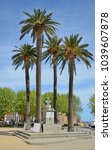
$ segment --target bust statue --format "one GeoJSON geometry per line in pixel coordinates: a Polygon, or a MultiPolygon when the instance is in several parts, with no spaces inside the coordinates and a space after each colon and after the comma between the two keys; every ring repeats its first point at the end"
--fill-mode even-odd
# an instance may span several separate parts
{"type": "Polygon", "coordinates": [[[45,109],[47,110],[51,110],[51,107],[49,97],[47,97],[47,100],[45,102],[45,109]]]}

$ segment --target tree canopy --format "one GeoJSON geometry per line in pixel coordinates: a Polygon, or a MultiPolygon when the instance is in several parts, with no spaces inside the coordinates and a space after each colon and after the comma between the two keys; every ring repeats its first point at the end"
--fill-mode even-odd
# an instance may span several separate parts
{"type": "MultiPolygon", "coordinates": [[[[2,116],[8,113],[11,113],[18,112],[18,114],[23,115],[25,115],[26,99],[26,94],[25,90],[18,91],[17,93],[13,91],[9,88],[0,88],[0,116],[2,116]]],[[[68,112],[68,94],[59,94],[58,92],[57,97],[57,106],[58,112],[65,113],[67,114],[68,112]]],[[[36,91],[34,90],[32,90],[30,96],[30,114],[31,116],[35,116],[36,112],[36,101],[35,103],[36,95],[36,91]]],[[[76,96],[73,96],[73,108],[75,113],[78,114],[82,111],[82,108],[80,98],[76,96]]],[[[43,110],[45,106],[45,102],[48,96],[51,102],[51,106],[53,107],[53,93],[51,92],[47,92],[41,95],[42,101],[42,110],[43,110]]]]}
{"type": "Polygon", "coordinates": [[[16,106],[16,102],[17,101],[16,97],[17,99],[16,94],[13,90],[12,92],[12,89],[4,87],[5,88],[0,88],[0,116],[4,116],[6,114],[10,113],[15,112],[16,106]]]}
{"type": "Polygon", "coordinates": [[[95,115],[95,94],[94,94],[90,97],[89,102],[89,104],[88,104],[92,114],[95,115]]]}
{"type": "MultiPolygon", "coordinates": [[[[58,92],[57,97],[57,108],[58,112],[65,113],[67,114],[68,112],[68,94],[59,94],[58,92]]],[[[73,96],[73,108],[75,113],[77,114],[81,112],[82,112],[83,109],[82,108],[81,102],[79,97],[75,96],[73,96]]],[[[45,102],[48,97],[49,97],[49,98],[51,102],[51,106],[53,107],[53,92],[47,92],[41,95],[42,99],[42,108],[43,110],[45,106],[45,102]]],[[[32,94],[30,94],[34,96],[32,97],[31,95],[32,99],[31,97],[31,104],[33,99],[34,101],[35,96],[34,92],[36,91],[31,91],[32,94]]],[[[34,107],[35,105],[35,103],[33,102],[34,107]]]]}

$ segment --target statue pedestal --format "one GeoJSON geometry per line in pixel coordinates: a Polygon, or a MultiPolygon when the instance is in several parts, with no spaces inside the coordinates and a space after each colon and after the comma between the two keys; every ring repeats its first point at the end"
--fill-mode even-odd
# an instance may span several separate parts
{"type": "Polygon", "coordinates": [[[47,111],[46,112],[46,124],[54,124],[54,110],[49,111],[51,110],[47,111]]]}
{"type": "Polygon", "coordinates": [[[46,133],[54,133],[61,132],[61,124],[43,124],[43,132],[46,133]]]}
{"type": "Polygon", "coordinates": [[[46,122],[47,123],[43,124],[43,131],[48,133],[52,133],[55,132],[56,133],[61,131],[61,125],[59,124],[54,124],[54,110],[48,110],[50,111],[46,111],[46,122]]]}
{"type": "Polygon", "coordinates": [[[61,131],[61,125],[59,124],[54,124],[54,114],[55,110],[53,108],[52,109],[50,104],[49,97],[46,102],[45,109],[45,122],[47,123],[43,124],[43,131],[49,133],[55,132],[56,133],[61,131]]]}

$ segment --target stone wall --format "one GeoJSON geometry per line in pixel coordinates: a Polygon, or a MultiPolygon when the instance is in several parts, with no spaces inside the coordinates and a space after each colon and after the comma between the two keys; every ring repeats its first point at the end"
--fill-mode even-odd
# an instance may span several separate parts
{"type": "MultiPolygon", "coordinates": [[[[68,119],[66,114],[58,114],[57,117],[58,123],[64,124],[68,124],[68,119]]],[[[77,119],[75,115],[73,119],[74,120],[74,124],[77,123],[77,119]]]]}

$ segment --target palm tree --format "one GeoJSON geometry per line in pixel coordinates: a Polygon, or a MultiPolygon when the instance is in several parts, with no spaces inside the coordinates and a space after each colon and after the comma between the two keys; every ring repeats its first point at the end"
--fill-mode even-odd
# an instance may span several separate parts
{"type": "Polygon", "coordinates": [[[91,67],[91,65],[88,59],[89,59],[93,60],[92,55],[93,57],[92,53],[91,53],[86,49],[88,46],[88,44],[84,44],[80,45],[80,43],[82,39],[82,37],[79,38],[79,34],[75,35],[71,35],[69,38],[65,36],[64,41],[63,49],[58,55],[57,59],[58,63],[62,62],[61,65],[61,74],[64,68],[66,63],[68,62],[69,78],[69,88],[68,105],[68,131],[70,132],[74,131],[73,116],[73,90],[74,74],[75,71],[75,75],[76,73],[76,66],[75,64],[77,59],[78,61],[82,60],[87,67],[87,68],[91,67]]]}
{"type": "Polygon", "coordinates": [[[18,47],[16,45],[16,49],[12,51],[15,53],[17,53],[12,56],[13,65],[15,66],[15,71],[19,66],[23,65],[22,68],[23,69],[25,69],[25,73],[26,89],[26,114],[25,118],[27,123],[29,118],[30,112],[30,82],[29,71],[30,67],[32,68],[34,64],[36,57],[36,53],[35,48],[32,47],[34,46],[27,44],[23,44],[25,45],[22,45],[18,47]]]}
{"type": "Polygon", "coordinates": [[[26,12],[23,13],[28,17],[27,19],[20,22],[20,24],[23,24],[21,31],[21,35],[20,39],[21,39],[27,34],[31,31],[31,36],[33,39],[33,43],[36,39],[37,56],[36,67],[36,122],[41,123],[41,67],[42,51],[43,35],[43,33],[53,35],[55,34],[56,27],[59,23],[56,22],[52,20],[52,17],[53,13],[49,13],[48,15],[46,10],[41,11],[39,8],[37,11],[35,8],[33,14],[30,14],[26,12]]]}
{"type": "Polygon", "coordinates": [[[53,65],[53,75],[54,73],[53,77],[54,75],[53,91],[53,106],[55,111],[54,114],[54,123],[57,123],[57,66],[56,61],[55,59],[58,53],[61,49],[62,45],[61,46],[62,38],[58,38],[57,36],[52,37],[48,36],[48,40],[45,41],[46,46],[44,47],[48,49],[47,50],[43,52],[43,59],[46,59],[46,63],[48,60],[51,60],[51,65],[53,65]]]}

